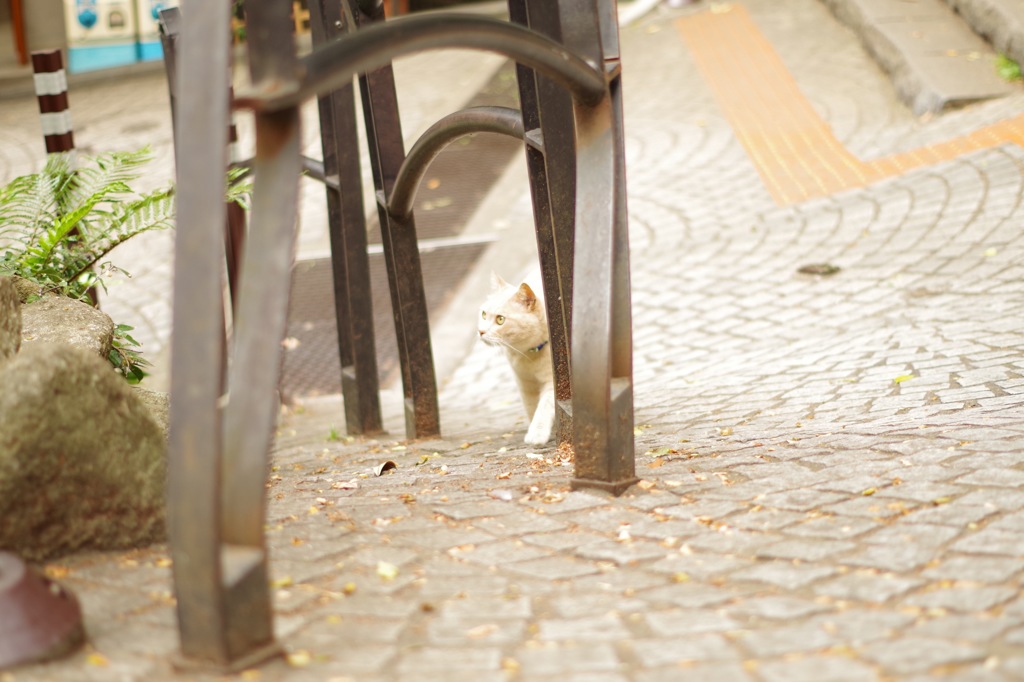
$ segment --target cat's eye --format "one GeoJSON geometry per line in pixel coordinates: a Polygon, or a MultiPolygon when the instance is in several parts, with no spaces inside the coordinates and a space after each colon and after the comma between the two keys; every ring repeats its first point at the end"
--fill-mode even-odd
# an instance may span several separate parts
{"type": "Polygon", "coordinates": [[[505,321],[505,317],[502,315],[497,315],[495,318],[495,323],[499,325],[502,325],[505,321]]]}
{"type": "Polygon", "coordinates": [[[487,318],[487,312],[482,310],[481,313],[482,320],[487,318]]]}

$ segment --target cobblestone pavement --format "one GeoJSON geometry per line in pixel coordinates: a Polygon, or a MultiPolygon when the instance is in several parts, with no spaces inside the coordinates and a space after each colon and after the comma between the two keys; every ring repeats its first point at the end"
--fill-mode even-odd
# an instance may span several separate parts
{"type": "MultiPolygon", "coordinates": [[[[278,634],[290,655],[242,678],[376,682],[430,680],[565,682],[949,680],[1024,680],[1024,602],[1019,589],[1024,563],[1024,470],[1021,450],[1024,361],[1020,358],[1024,244],[1020,232],[1024,151],[1012,144],[976,151],[853,190],[792,205],[776,204],[692,63],[675,21],[694,12],[729,12],[729,4],[700,5],[658,13],[623,31],[634,302],[638,485],[619,498],[567,490],[572,467],[554,450],[531,451],[520,443],[525,428],[504,362],[482,346],[471,352],[441,393],[445,440],[403,443],[397,396],[385,400],[391,436],[374,440],[336,438],[342,419],[338,398],[314,400],[284,416],[275,453],[269,523],[278,634]],[[834,274],[802,274],[802,266],[838,266],[834,274]],[[372,468],[389,459],[398,466],[377,478],[372,468]]],[[[1020,113],[1021,94],[926,120],[912,118],[850,34],[813,0],[742,2],[836,138],[857,158],[870,159],[935,144],[1020,113]]],[[[177,646],[165,547],[77,557],[48,567],[83,598],[92,645],[64,662],[0,676],[3,681],[193,678],[172,672],[167,659],[177,646]]],[[[757,67],[755,54],[723,54],[757,67]]]]}

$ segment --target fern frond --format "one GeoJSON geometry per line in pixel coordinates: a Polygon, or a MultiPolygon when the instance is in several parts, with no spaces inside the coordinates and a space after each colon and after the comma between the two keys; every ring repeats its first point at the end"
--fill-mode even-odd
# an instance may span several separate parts
{"type": "Polygon", "coordinates": [[[45,172],[18,177],[0,190],[0,240],[14,239],[23,243],[30,242],[52,222],[57,208],[57,201],[56,197],[59,180],[45,172]]]}
{"type": "Polygon", "coordinates": [[[82,243],[70,250],[70,258],[65,264],[70,280],[76,280],[86,271],[95,265],[118,245],[139,234],[172,226],[174,214],[174,191],[169,188],[146,195],[135,201],[117,205],[113,211],[94,227],[100,236],[82,243]]]}
{"type": "Polygon", "coordinates": [[[118,193],[127,195],[131,193],[127,183],[138,178],[141,174],[140,167],[154,157],[148,146],[134,152],[110,152],[96,156],[92,160],[93,165],[80,167],[75,173],[72,181],[68,183],[61,196],[67,198],[71,206],[84,204],[89,197],[110,187],[118,187],[118,193]]]}

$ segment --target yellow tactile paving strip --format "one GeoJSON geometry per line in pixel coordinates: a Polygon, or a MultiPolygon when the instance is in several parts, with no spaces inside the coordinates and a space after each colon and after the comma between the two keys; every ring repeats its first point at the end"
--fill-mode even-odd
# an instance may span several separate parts
{"type": "Polygon", "coordinates": [[[807,101],[784,63],[741,4],[712,5],[712,10],[678,19],[675,23],[723,112],[777,203],[784,205],[863,186],[920,167],[955,158],[966,153],[1011,142],[1024,147],[1024,115],[1009,119],[944,142],[875,160],[862,161],[847,150],[807,101]]]}

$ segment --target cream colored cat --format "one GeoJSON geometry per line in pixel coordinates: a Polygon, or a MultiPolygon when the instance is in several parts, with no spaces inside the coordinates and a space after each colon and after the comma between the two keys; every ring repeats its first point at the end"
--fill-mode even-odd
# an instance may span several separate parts
{"type": "MultiPolygon", "coordinates": [[[[544,300],[525,282],[517,286],[509,284],[497,275],[492,275],[492,292],[481,307],[478,328],[481,340],[488,345],[502,347],[513,370],[530,423],[524,442],[533,445],[543,445],[552,438],[555,421],[555,403],[551,354],[544,300]]],[[[543,291],[538,284],[537,291],[543,291]]]]}

